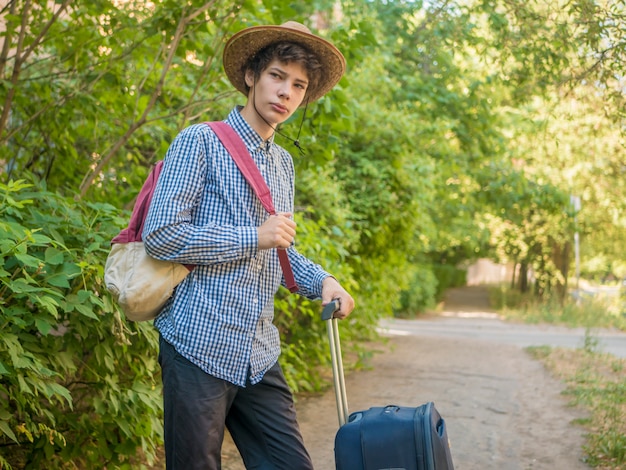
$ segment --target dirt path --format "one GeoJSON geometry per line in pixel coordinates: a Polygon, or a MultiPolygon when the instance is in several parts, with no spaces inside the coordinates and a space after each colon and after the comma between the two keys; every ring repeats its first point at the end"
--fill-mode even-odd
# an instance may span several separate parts
{"type": "MultiPolygon", "coordinates": [[[[570,422],[581,415],[567,405],[567,400],[560,394],[564,387],[546,372],[541,364],[531,359],[521,347],[496,344],[474,339],[403,336],[390,336],[383,353],[373,357],[370,370],[350,373],[346,379],[350,411],[390,404],[413,406],[433,400],[446,421],[456,470],[513,470],[540,469],[573,470],[589,468],[582,461],[583,430],[570,422]]],[[[334,393],[330,391],[321,396],[299,399],[297,406],[302,431],[317,470],[334,470],[333,446],[337,423],[334,393]]],[[[484,295],[478,287],[453,291],[445,303],[446,311],[490,313],[484,295]]],[[[224,469],[239,470],[244,468],[230,440],[224,446],[224,469]]]]}

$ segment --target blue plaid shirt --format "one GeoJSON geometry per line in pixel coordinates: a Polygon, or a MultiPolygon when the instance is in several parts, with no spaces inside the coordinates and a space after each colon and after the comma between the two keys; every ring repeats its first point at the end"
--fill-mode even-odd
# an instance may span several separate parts
{"type": "MultiPolygon", "coordinates": [[[[168,150],[145,224],[143,238],[147,253],[156,258],[197,266],[185,279],[153,323],[165,339],[182,355],[210,375],[244,386],[248,377],[253,384],[259,382],[265,373],[277,360],[280,353],[279,332],[272,322],[274,314],[274,296],[283,280],[276,250],[258,250],[257,229],[269,216],[229,154],[209,127],[198,123],[181,131],[168,150]]],[[[294,170],[292,158],[287,151],[270,141],[263,141],[240,115],[239,108],[235,108],[226,120],[242,138],[270,189],[276,212],[293,212],[294,170]]],[[[320,298],[322,282],[329,274],[291,247],[288,252],[300,294],[311,299],[320,298]]]]}

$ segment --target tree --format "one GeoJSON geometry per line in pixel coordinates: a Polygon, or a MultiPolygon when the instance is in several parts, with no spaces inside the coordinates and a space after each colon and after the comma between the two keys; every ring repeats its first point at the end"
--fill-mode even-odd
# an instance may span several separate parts
{"type": "MultiPolygon", "coordinates": [[[[221,42],[229,27],[238,27],[237,5],[220,1],[184,3],[169,1],[156,4],[142,1],[127,2],[121,10],[109,2],[69,2],[35,5],[25,0],[10,2],[5,11],[6,31],[1,61],[3,110],[0,126],[0,142],[7,151],[5,155],[8,179],[22,176],[24,171],[31,171],[47,181],[48,187],[74,191],[82,197],[96,184],[101,195],[110,184],[124,184],[132,165],[140,163],[145,167],[164,154],[168,138],[189,121],[211,112],[216,103],[226,92],[226,86],[219,81],[219,54],[221,42]]],[[[131,186],[137,185],[137,176],[131,171],[131,186]]]]}

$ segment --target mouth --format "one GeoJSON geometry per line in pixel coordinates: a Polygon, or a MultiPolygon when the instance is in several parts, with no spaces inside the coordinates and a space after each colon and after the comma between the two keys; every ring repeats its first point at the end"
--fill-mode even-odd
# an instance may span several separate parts
{"type": "Polygon", "coordinates": [[[280,114],[288,113],[288,109],[284,106],[278,103],[272,103],[271,105],[273,109],[277,112],[282,113],[280,114]]]}

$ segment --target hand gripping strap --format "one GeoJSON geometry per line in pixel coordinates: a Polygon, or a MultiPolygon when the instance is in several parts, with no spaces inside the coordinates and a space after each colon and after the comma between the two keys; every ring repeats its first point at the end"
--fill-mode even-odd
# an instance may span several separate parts
{"type": "MultiPolygon", "coordinates": [[[[231,156],[242,174],[250,185],[266,210],[271,216],[276,214],[271,196],[271,192],[242,140],[232,127],[224,121],[206,123],[215,133],[231,156]]],[[[298,289],[288,256],[287,250],[278,248],[277,252],[285,280],[286,287],[292,292],[296,292],[298,289]]]]}

